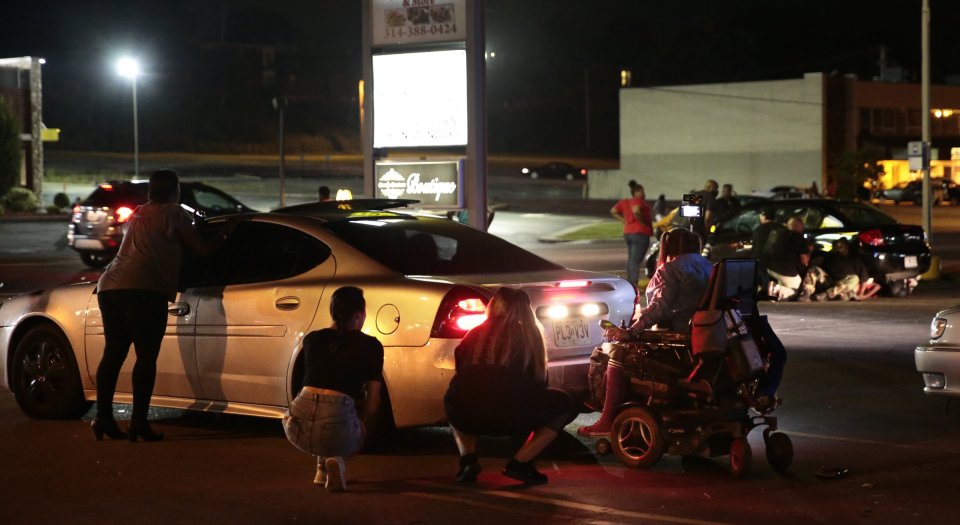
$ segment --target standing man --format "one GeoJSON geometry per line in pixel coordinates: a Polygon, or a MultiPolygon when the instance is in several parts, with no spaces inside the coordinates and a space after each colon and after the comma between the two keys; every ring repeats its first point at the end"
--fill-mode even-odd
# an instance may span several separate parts
{"type": "Polygon", "coordinates": [[[629,186],[631,190],[631,197],[619,201],[610,211],[611,215],[623,223],[623,233],[628,252],[627,273],[627,279],[634,284],[638,284],[640,268],[643,264],[653,230],[651,211],[645,200],[645,191],[643,186],[631,180],[629,186]]]}
{"type": "Polygon", "coordinates": [[[732,184],[723,184],[721,193],[714,202],[712,210],[713,212],[711,217],[714,222],[719,218],[729,213],[733,213],[739,211],[742,206],[734,194],[732,184]]]}
{"type": "Polygon", "coordinates": [[[705,242],[711,227],[716,218],[714,207],[715,201],[719,192],[719,185],[714,179],[708,179],[705,183],[703,189],[695,193],[703,197],[702,203],[704,216],[701,218],[696,218],[692,220],[692,227],[694,232],[698,234],[703,242],[705,242]]]}

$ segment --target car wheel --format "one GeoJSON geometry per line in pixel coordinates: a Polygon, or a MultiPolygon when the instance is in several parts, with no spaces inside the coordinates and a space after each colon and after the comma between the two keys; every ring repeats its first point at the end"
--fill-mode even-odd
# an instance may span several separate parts
{"type": "Polygon", "coordinates": [[[16,400],[22,411],[30,417],[40,419],[62,419],[78,417],[88,409],[90,404],[84,399],[81,381],[75,355],[69,343],[60,330],[49,324],[32,327],[17,344],[12,364],[12,389],[16,400]]]}
{"type": "Polygon", "coordinates": [[[114,254],[98,252],[81,252],[80,255],[82,261],[88,266],[92,268],[101,268],[107,265],[113,258],[114,254]]]}
{"type": "Polygon", "coordinates": [[[734,439],[730,446],[729,459],[732,472],[735,478],[741,478],[747,475],[752,468],[752,450],[749,443],[745,437],[739,437],[734,439]]]}
{"type": "Polygon", "coordinates": [[[794,454],[792,442],[787,434],[780,432],[773,432],[764,436],[766,450],[765,451],[767,461],[776,472],[781,473],[785,472],[792,463],[794,454]]]}
{"type": "Polygon", "coordinates": [[[653,466],[664,454],[665,442],[662,435],[660,419],[647,407],[630,407],[620,413],[613,422],[611,430],[611,441],[613,452],[620,462],[631,468],[647,468],[653,466]]]}

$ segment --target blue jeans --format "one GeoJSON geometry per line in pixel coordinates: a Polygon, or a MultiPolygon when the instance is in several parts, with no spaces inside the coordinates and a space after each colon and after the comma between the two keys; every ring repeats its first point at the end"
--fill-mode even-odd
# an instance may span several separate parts
{"type": "Polygon", "coordinates": [[[635,234],[624,234],[628,252],[627,273],[627,279],[634,284],[638,284],[640,269],[643,265],[650,241],[650,237],[647,235],[633,233],[635,234]]]}
{"type": "Polygon", "coordinates": [[[283,419],[283,427],[288,440],[301,451],[314,455],[324,457],[340,456],[346,458],[354,455],[359,452],[363,445],[365,437],[365,431],[357,416],[353,398],[346,395],[321,395],[303,391],[291,402],[288,412],[283,419]]]}

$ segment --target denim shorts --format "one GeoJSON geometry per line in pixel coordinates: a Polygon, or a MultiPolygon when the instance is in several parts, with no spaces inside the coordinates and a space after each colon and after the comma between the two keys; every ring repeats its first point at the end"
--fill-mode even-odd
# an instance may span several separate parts
{"type": "Polygon", "coordinates": [[[327,457],[337,456],[348,457],[356,454],[362,447],[365,436],[365,432],[355,410],[353,397],[345,395],[324,395],[301,391],[291,404],[283,420],[284,431],[289,441],[300,450],[312,455],[327,457]]]}

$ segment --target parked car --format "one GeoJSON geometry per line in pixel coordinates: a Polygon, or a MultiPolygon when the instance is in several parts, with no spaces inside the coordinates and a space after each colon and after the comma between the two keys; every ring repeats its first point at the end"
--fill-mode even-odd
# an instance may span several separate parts
{"type": "Polygon", "coordinates": [[[934,316],[930,326],[930,338],[928,344],[915,347],[915,362],[917,371],[921,373],[924,381],[924,393],[933,396],[947,398],[960,398],[960,304],[939,312],[934,316]]]}
{"type": "MultiPolygon", "coordinates": [[[[892,188],[883,190],[879,196],[882,199],[891,200],[898,205],[902,202],[906,202],[922,205],[922,180],[915,180],[913,181],[901,182],[892,188]]],[[[950,200],[956,203],[960,201],[960,197],[955,183],[939,178],[931,178],[931,195],[935,206],[946,200],[950,200]],[[949,194],[952,185],[953,189],[953,195],[949,194]]]]}
{"type": "Polygon", "coordinates": [[[551,162],[540,166],[528,168],[526,167],[522,168],[521,173],[533,179],[544,178],[558,178],[567,180],[584,179],[588,176],[588,170],[584,168],[577,168],[567,163],[559,162],[551,162]]]}
{"type": "MultiPolygon", "coordinates": [[[[445,420],[442,398],[454,371],[454,349],[469,329],[485,320],[485,305],[499,287],[510,286],[526,290],[543,329],[549,360],[549,382],[580,399],[586,398],[588,362],[592,349],[601,343],[600,319],[630,324],[637,295],[637,288],[618,276],[567,269],[485,232],[439,217],[384,210],[417,201],[358,200],[300,205],[264,213],[239,214],[208,219],[202,226],[202,235],[228,234],[226,242],[207,258],[187,257],[182,270],[182,291],[170,305],[167,332],[160,354],[153,403],[159,406],[279,418],[301,388],[303,335],[330,326],[330,295],[341,286],[354,285],[364,289],[368,315],[362,331],[378,338],[385,347],[384,379],[385,421],[376,423],[403,427],[436,424],[445,420]]],[[[95,397],[95,371],[103,353],[103,325],[92,282],[37,291],[6,300],[0,309],[0,385],[12,390],[23,412],[35,418],[76,417],[95,397]]],[[[131,359],[121,373],[116,400],[131,402],[131,359]]]]}
{"type": "MultiPolygon", "coordinates": [[[[93,268],[103,267],[113,259],[117,252],[124,233],[123,227],[137,206],[147,201],[148,181],[113,181],[97,185],[91,194],[74,208],[67,236],[68,245],[78,252],[84,263],[93,268]]],[[[181,204],[188,212],[202,218],[237,213],[246,213],[254,211],[219,189],[197,182],[181,182],[181,204]]]]}
{"type": "Polygon", "coordinates": [[[861,254],[868,269],[877,282],[884,285],[888,293],[895,295],[906,295],[917,277],[929,269],[931,255],[921,227],[901,224],[875,207],[859,203],[826,199],[796,199],[792,200],[776,200],[746,205],[738,212],[718,219],[707,239],[704,250],[711,260],[717,261],[727,257],[749,256],[752,252],[752,233],[759,223],[759,209],[771,205],[775,210],[777,222],[785,223],[789,217],[798,216],[803,220],[806,238],[814,240],[816,246],[814,257],[830,250],[835,239],[842,237],[847,238],[853,247],[861,254]]]}

